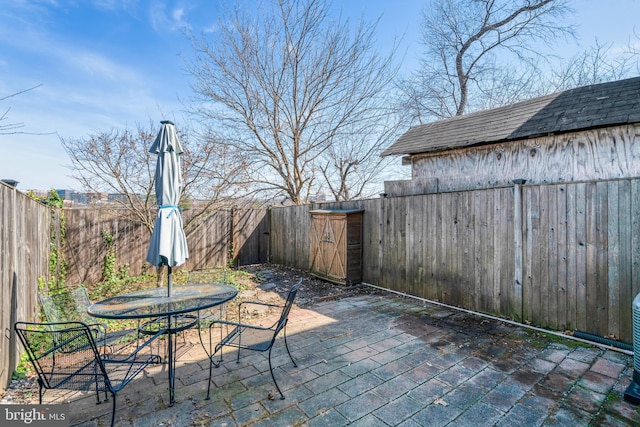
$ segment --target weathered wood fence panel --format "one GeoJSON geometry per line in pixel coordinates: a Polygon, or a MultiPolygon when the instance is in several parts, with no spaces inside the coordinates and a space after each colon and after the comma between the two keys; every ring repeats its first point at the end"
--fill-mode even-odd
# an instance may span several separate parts
{"type": "Polygon", "coordinates": [[[132,273],[138,274],[142,271],[145,261],[146,251],[150,238],[150,234],[142,225],[134,223],[125,217],[116,209],[102,208],[83,208],[79,209],[65,209],[67,231],[64,254],[69,263],[66,282],[70,284],[83,283],[95,283],[102,279],[104,267],[104,259],[108,251],[106,236],[112,236],[117,264],[116,268],[126,265],[132,273]]]}
{"type": "MultiPolygon", "coordinates": [[[[189,250],[189,260],[178,268],[188,269],[227,265],[231,248],[232,220],[233,216],[231,211],[225,210],[215,212],[209,217],[204,222],[196,232],[190,234],[187,238],[187,242],[189,250]]],[[[146,252],[149,242],[150,235],[145,242],[145,249],[143,260],[146,256],[146,252]]],[[[183,213],[186,220],[189,211],[183,213]]]]}
{"type": "Polygon", "coordinates": [[[271,208],[269,211],[270,220],[269,241],[270,250],[269,257],[270,262],[305,270],[309,270],[311,214],[309,214],[310,206],[292,206],[284,208],[271,208]]]}
{"type": "Polygon", "coordinates": [[[248,265],[266,262],[268,254],[269,234],[269,227],[267,211],[263,209],[233,209],[233,255],[234,265],[248,265]]]}
{"type": "MultiPolygon", "coordinates": [[[[135,275],[142,273],[149,265],[146,261],[146,255],[151,235],[146,228],[127,219],[117,210],[92,208],[64,209],[67,217],[67,235],[65,247],[65,256],[70,264],[66,283],[95,283],[102,279],[104,264],[104,257],[108,253],[103,232],[113,236],[117,266],[128,264],[130,274],[135,275]]],[[[201,224],[197,231],[188,236],[189,260],[177,268],[186,270],[212,266],[227,265],[232,254],[234,264],[238,265],[265,262],[267,255],[268,224],[265,210],[235,209],[214,212],[201,224]]],[[[190,212],[186,211],[182,213],[186,221],[190,212]]]]}
{"type": "Polygon", "coordinates": [[[640,291],[640,232],[638,216],[640,212],[640,179],[626,179],[603,182],[573,183],[537,186],[524,186],[525,248],[524,260],[523,317],[536,325],[562,330],[579,330],[602,336],[614,336],[632,342],[632,300],[640,291]]]}
{"type": "Polygon", "coordinates": [[[364,209],[363,226],[363,281],[397,291],[477,311],[484,312],[557,330],[578,330],[632,342],[631,301],[640,291],[640,179],[617,180],[521,186],[478,190],[375,199],[354,202],[278,208],[271,208],[271,262],[308,270],[309,209],[364,209]],[[513,191],[521,191],[520,221],[515,221],[516,199],[513,191]],[[522,284],[516,281],[521,271],[522,284]],[[517,234],[523,237],[518,243],[517,234]]]}
{"type": "Polygon", "coordinates": [[[478,311],[496,313],[513,311],[510,289],[513,283],[513,190],[508,188],[467,192],[445,193],[371,200],[379,205],[378,209],[365,209],[365,230],[375,230],[378,226],[381,231],[378,245],[373,239],[367,240],[371,246],[375,244],[379,252],[367,251],[363,261],[365,282],[373,283],[397,291],[478,311]]]}
{"type": "Polygon", "coordinates": [[[48,280],[49,276],[48,266],[50,246],[51,209],[29,198],[7,185],[0,183],[0,290],[2,309],[0,320],[0,328],[2,335],[0,342],[0,391],[5,390],[10,381],[13,371],[18,364],[21,349],[17,342],[12,325],[17,321],[31,321],[37,319],[37,301],[38,279],[48,280]]]}

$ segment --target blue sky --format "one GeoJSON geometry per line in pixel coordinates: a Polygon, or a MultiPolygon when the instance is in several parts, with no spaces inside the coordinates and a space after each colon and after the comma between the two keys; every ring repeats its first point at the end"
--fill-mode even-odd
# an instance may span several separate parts
{"type": "MultiPolygon", "coordinates": [[[[35,89],[0,102],[0,115],[10,108],[7,119],[0,124],[24,123],[22,131],[41,135],[24,134],[0,135],[0,177],[18,180],[20,190],[57,188],[80,189],[65,167],[69,162],[58,138],[81,138],[97,132],[136,127],[139,123],[147,128],[165,118],[174,120],[178,127],[183,119],[183,100],[190,98],[189,77],[185,70],[185,60],[193,54],[190,45],[180,30],[186,26],[198,33],[214,27],[217,6],[231,2],[209,0],[155,1],[133,0],[2,0],[0,10],[0,98],[40,85],[35,89]]],[[[419,51],[419,22],[421,10],[429,0],[333,0],[333,10],[355,23],[363,16],[369,21],[379,18],[378,35],[382,52],[388,52],[394,37],[404,35],[401,48],[407,52],[402,70],[411,71],[419,51]]],[[[592,44],[597,36],[599,42],[622,48],[635,28],[640,33],[640,0],[575,0],[575,23],[579,25],[579,44],[569,42],[556,50],[567,56],[592,44]]]]}

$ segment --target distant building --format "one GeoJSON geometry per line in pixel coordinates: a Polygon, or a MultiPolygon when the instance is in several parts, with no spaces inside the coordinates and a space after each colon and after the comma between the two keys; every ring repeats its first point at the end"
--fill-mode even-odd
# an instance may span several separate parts
{"type": "Polygon", "coordinates": [[[96,203],[105,203],[109,201],[109,194],[100,192],[101,193],[85,192],[77,192],[73,190],[61,189],[56,189],[56,191],[61,198],[65,201],[69,201],[73,203],[81,204],[96,203]]]}

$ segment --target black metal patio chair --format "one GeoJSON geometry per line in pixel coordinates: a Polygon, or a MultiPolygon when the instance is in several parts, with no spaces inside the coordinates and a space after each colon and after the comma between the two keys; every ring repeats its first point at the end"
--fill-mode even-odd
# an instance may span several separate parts
{"type": "Polygon", "coordinates": [[[150,352],[143,352],[149,342],[157,337],[151,338],[133,352],[126,354],[119,353],[106,354],[100,350],[95,341],[96,327],[79,322],[45,323],[16,322],[14,328],[28,355],[30,361],[38,375],[39,393],[39,403],[42,404],[44,389],[61,389],[83,391],[96,391],[97,403],[101,403],[100,392],[105,392],[105,402],[109,399],[107,392],[111,394],[113,399],[111,425],[113,427],[116,410],[116,394],[120,391],[150,364],[160,363],[160,357],[150,352]]]}
{"type": "Polygon", "coordinates": [[[114,331],[108,331],[108,327],[105,323],[99,322],[88,314],[87,310],[91,303],[85,286],[78,285],[58,292],[45,294],[41,292],[38,297],[48,323],[73,322],[81,322],[91,326],[95,334],[94,339],[101,346],[112,346],[116,344],[124,344],[138,340],[137,329],[125,329],[114,331]]]}
{"type": "Polygon", "coordinates": [[[280,305],[257,301],[244,301],[239,304],[238,318],[239,320],[243,305],[250,304],[271,307],[281,307],[282,309],[279,319],[269,327],[265,327],[222,320],[214,321],[209,328],[210,343],[211,341],[211,329],[217,326],[229,326],[227,333],[215,347],[214,351],[210,352],[209,380],[206,400],[210,399],[210,389],[212,374],[212,366],[219,367],[222,360],[222,353],[218,362],[214,361],[214,356],[225,347],[234,347],[238,349],[237,358],[237,364],[240,360],[240,350],[243,349],[262,352],[268,351],[268,357],[270,373],[281,399],[286,399],[275,378],[271,358],[272,349],[278,335],[282,331],[287,352],[294,366],[298,367],[290,352],[287,341],[286,328],[290,311],[297,293],[302,283],[302,278],[290,288],[285,304],[280,305]]]}

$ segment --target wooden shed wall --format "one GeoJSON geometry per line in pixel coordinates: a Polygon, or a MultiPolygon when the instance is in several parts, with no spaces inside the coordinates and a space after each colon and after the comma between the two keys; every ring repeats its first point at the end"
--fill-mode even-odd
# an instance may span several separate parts
{"type": "Polygon", "coordinates": [[[391,195],[406,195],[433,192],[454,191],[510,185],[513,179],[526,179],[529,184],[615,179],[640,176],[640,124],[635,124],[582,131],[503,143],[417,155],[411,156],[412,180],[404,182],[405,191],[401,187],[402,182],[390,182],[384,190],[391,195]]]}

